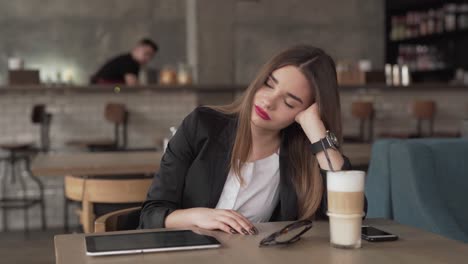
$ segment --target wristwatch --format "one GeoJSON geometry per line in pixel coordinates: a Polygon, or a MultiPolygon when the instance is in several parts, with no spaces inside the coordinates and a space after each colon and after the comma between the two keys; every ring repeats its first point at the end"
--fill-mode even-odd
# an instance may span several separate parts
{"type": "Polygon", "coordinates": [[[337,150],[339,147],[339,143],[337,138],[334,133],[328,130],[327,129],[325,137],[316,142],[311,144],[310,147],[313,154],[315,155],[320,152],[325,150],[326,149],[331,148],[337,150]]]}

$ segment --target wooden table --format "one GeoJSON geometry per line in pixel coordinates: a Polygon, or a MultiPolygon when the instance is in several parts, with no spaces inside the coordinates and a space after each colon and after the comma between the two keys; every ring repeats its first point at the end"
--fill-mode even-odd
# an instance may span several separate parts
{"type": "MultiPolygon", "coordinates": [[[[153,173],[159,169],[159,164],[163,153],[152,151],[133,151],[129,152],[90,152],[68,153],[56,153],[40,155],[33,160],[31,169],[33,174],[37,176],[62,176],[66,175],[83,176],[101,176],[112,175],[135,174],[153,173]]],[[[354,144],[345,144],[343,147],[343,152],[350,160],[353,165],[368,165],[371,154],[371,144],[363,143],[358,143],[354,144]]]]}
{"type": "Polygon", "coordinates": [[[345,143],[347,144],[343,144],[342,150],[344,155],[348,157],[349,158],[352,165],[356,167],[363,166],[368,166],[370,162],[371,156],[371,154],[372,144],[366,143],[345,143]]]}
{"type": "Polygon", "coordinates": [[[111,176],[129,174],[143,174],[156,172],[159,168],[162,152],[150,151],[131,151],[127,152],[123,151],[121,152],[90,152],[68,153],[56,153],[40,155],[33,160],[31,168],[33,174],[37,176],[63,176],[67,175],[80,176],[111,176]]]}
{"type": "MultiPolygon", "coordinates": [[[[146,174],[151,175],[159,169],[162,152],[148,151],[133,151],[123,152],[90,152],[68,153],[56,153],[40,155],[33,160],[31,168],[32,173],[36,176],[60,176],[71,175],[75,177],[81,177],[85,176],[102,178],[107,176],[114,177],[117,175],[137,175],[146,174]]],[[[343,147],[344,152],[350,159],[353,166],[367,165],[370,159],[371,144],[348,144],[343,147]]],[[[82,211],[86,213],[82,216],[82,223],[91,223],[95,220],[89,209],[90,206],[82,206],[86,209],[82,211]]],[[[68,211],[65,210],[64,217],[65,229],[68,230],[68,211]]],[[[84,225],[86,230],[92,230],[92,223],[84,225]]],[[[65,207],[67,207],[67,199],[65,199],[65,207]]]]}
{"type": "MultiPolygon", "coordinates": [[[[262,238],[286,225],[286,222],[266,223],[256,225],[259,230],[259,235],[251,236],[233,235],[215,231],[206,231],[206,233],[215,236],[222,244],[222,248],[194,251],[186,251],[100,257],[86,257],[84,234],[61,235],[55,236],[55,255],[57,264],[92,263],[137,263],[141,264],[148,263],[194,263],[262,263],[266,264],[319,263],[377,263],[381,264],[408,263],[466,263],[468,256],[468,245],[417,229],[392,222],[388,220],[371,219],[364,222],[398,235],[400,240],[392,242],[371,243],[364,241],[361,249],[351,250],[337,249],[329,246],[329,231],[327,222],[315,222],[313,228],[298,242],[287,247],[273,247],[259,248],[258,243],[262,238]]],[[[119,233],[146,232],[138,229],[138,231],[124,231],[119,233]]]]}
{"type": "MultiPolygon", "coordinates": [[[[33,160],[31,168],[33,175],[38,176],[57,176],[64,177],[68,175],[75,177],[104,178],[114,178],[119,175],[124,175],[128,180],[128,177],[141,178],[142,175],[147,175],[151,178],[159,168],[162,152],[148,151],[123,151],[119,152],[90,152],[68,153],[56,153],[40,155],[33,160]]],[[[79,212],[82,225],[85,232],[92,232],[95,218],[93,211],[93,206],[91,202],[86,200],[84,195],[79,195],[82,206],[79,212]]],[[[68,208],[69,200],[75,200],[65,194],[64,219],[64,228],[68,231],[68,208]]],[[[65,192],[78,186],[64,186],[65,192]]],[[[83,185],[80,185],[78,189],[83,192],[83,185]]]]}

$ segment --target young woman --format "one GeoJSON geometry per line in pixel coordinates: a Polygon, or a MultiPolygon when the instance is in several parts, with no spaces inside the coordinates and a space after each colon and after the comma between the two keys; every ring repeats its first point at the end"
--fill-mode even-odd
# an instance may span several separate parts
{"type": "Polygon", "coordinates": [[[350,169],[350,163],[339,151],[342,134],[339,97],[334,63],[330,56],[320,49],[309,46],[298,46],[283,51],[266,63],[241,98],[229,105],[214,107],[199,107],[186,117],[169,143],[142,209],[139,228],[182,228],[197,227],[207,229],[218,229],[229,233],[256,234],[255,222],[281,221],[323,217],[326,210],[325,171],[332,169],[339,170],[350,169]]]}

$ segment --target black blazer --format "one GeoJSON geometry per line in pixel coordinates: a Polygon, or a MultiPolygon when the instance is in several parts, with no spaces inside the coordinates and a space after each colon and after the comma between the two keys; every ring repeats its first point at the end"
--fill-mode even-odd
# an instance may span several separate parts
{"type": "MultiPolygon", "coordinates": [[[[146,200],[143,204],[140,219],[140,228],[159,228],[164,227],[165,219],[169,214],[178,209],[182,209],[198,207],[215,208],[222,192],[229,170],[230,152],[234,142],[237,123],[237,116],[223,114],[207,107],[198,107],[184,119],[181,125],[169,143],[161,161],[159,173],[157,172],[149,189],[146,200]]],[[[297,198],[288,168],[288,157],[286,151],[280,151],[288,145],[287,133],[283,133],[279,154],[280,162],[279,202],[274,211],[270,221],[282,221],[297,220],[298,216],[297,198]]],[[[323,217],[326,211],[326,192],[324,192],[321,207],[317,213],[323,217]]],[[[350,161],[345,158],[345,163],[342,169],[351,169],[350,161]]],[[[324,170],[321,175],[325,175],[324,170]]]]}

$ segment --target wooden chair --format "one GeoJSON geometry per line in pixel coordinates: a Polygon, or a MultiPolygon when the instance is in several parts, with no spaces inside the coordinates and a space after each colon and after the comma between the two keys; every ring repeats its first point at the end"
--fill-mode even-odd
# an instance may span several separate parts
{"type": "Polygon", "coordinates": [[[139,223],[139,219],[141,210],[141,207],[133,207],[130,208],[119,210],[103,215],[97,218],[94,224],[94,233],[117,231],[122,230],[132,230],[137,228],[139,223]]]}
{"type": "Polygon", "coordinates": [[[415,119],[417,120],[416,137],[433,136],[434,132],[434,121],[436,110],[436,103],[433,101],[414,101],[412,107],[412,112],[415,119]],[[424,121],[428,122],[428,132],[429,133],[425,134],[422,127],[424,121]]]}
{"type": "Polygon", "coordinates": [[[344,141],[350,143],[354,142],[359,143],[367,143],[373,141],[373,134],[374,108],[372,102],[366,102],[361,101],[357,102],[353,102],[351,108],[352,116],[359,120],[359,136],[344,136],[344,141]],[[367,126],[367,134],[366,131],[366,124],[367,126]]]}
{"type": "Polygon", "coordinates": [[[443,138],[450,137],[459,137],[462,135],[458,132],[450,132],[434,131],[434,122],[435,116],[437,109],[435,101],[418,101],[413,104],[413,114],[417,120],[417,132],[416,137],[439,137],[443,138]],[[424,121],[428,122],[428,130],[425,134],[422,126],[424,121]]]}
{"type": "Polygon", "coordinates": [[[124,104],[114,103],[108,103],[105,108],[104,112],[104,116],[106,120],[114,125],[114,139],[100,139],[78,140],[72,140],[67,142],[68,146],[69,145],[87,148],[92,151],[104,151],[124,149],[127,147],[128,133],[127,135],[128,116],[128,112],[124,104]]]}
{"type": "Polygon", "coordinates": [[[94,230],[94,224],[95,216],[93,212],[93,203],[112,203],[116,204],[121,203],[136,203],[145,201],[147,192],[152,181],[152,179],[145,178],[139,179],[93,179],[70,176],[66,176],[64,185],[66,198],[75,201],[82,202],[82,208],[78,212],[83,229],[85,233],[92,233],[94,230]]]}
{"type": "Polygon", "coordinates": [[[412,117],[417,120],[416,133],[382,133],[378,136],[385,138],[400,138],[404,139],[407,138],[411,138],[430,137],[434,136],[434,122],[436,111],[436,102],[431,100],[417,100],[412,103],[411,107],[412,117]],[[427,133],[423,129],[423,125],[425,122],[427,125],[427,133]]]}

